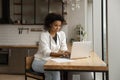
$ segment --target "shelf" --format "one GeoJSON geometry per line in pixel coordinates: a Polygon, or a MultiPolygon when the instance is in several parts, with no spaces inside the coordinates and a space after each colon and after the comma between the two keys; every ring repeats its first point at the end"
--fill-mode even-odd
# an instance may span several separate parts
{"type": "Polygon", "coordinates": [[[40,28],[39,28],[31,28],[31,31],[34,32],[40,32],[44,30],[40,28]]]}
{"type": "Polygon", "coordinates": [[[14,15],[21,15],[21,13],[14,13],[14,15]]]}
{"type": "Polygon", "coordinates": [[[20,5],[20,7],[22,3],[14,3],[14,5],[20,5]]]}
{"type": "Polygon", "coordinates": [[[15,2],[14,5],[22,6],[23,5],[32,5],[34,3],[19,3],[15,2]]]}

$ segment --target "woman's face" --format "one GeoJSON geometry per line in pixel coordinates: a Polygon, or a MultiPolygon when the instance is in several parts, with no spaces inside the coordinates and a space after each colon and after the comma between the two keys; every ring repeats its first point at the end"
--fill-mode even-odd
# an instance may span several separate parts
{"type": "Polygon", "coordinates": [[[50,31],[55,32],[55,33],[59,31],[60,31],[62,24],[62,22],[58,20],[59,21],[55,21],[51,24],[50,25],[51,27],[50,31]]]}

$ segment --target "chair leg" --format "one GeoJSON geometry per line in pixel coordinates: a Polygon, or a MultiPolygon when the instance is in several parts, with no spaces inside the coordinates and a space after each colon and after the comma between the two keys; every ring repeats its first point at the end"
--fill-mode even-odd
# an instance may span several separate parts
{"type": "Polygon", "coordinates": [[[25,80],[27,80],[27,76],[25,74],[25,80]]]}

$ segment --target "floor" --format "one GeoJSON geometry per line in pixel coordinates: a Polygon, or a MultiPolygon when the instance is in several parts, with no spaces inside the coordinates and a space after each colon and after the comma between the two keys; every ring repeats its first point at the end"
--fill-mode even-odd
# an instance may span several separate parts
{"type": "MultiPolygon", "coordinates": [[[[25,80],[24,77],[24,75],[12,75],[4,74],[0,74],[0,80],[25,80]]],[[[96,78],[96,80],[102,80],[101,75],[101,73],[97,73],[96,78]]],[[[28,80],[36,80],[34,79],[28,78],[28,80]]]]}
{"type": "MultiPolygon", "coordinates": [[[[24,75],[14,75],[4,74],[0,74],[0,80],[25,80],[25,79],[24,75]]],[[[28,78],[28,80],[36,80],[34,79],[28,78]]]]}

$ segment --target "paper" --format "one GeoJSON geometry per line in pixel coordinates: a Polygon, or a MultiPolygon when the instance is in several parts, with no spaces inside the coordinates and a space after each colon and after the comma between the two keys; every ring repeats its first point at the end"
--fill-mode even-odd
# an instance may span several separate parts
{"type": "Polygon", "coordinates": [[[54,59],[50,59],[52,60],[59,63],[67,62],[71,62],[75,60],[72,60],[64,58],[52,58],[54,59]]]}

